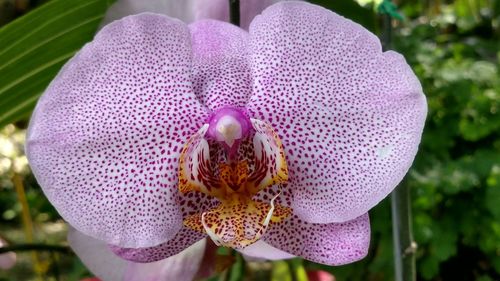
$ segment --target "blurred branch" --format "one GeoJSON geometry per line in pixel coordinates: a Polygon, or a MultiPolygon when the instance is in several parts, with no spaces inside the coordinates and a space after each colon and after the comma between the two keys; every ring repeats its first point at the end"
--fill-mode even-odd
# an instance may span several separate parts
{"type": "Polygon", "coordinates": [[[229,10],[230,22],[235,25],[240,26],[240,1],[238,0],[228,0],[229,2],[229,10]]]}
{"type": "Polygon", "coordinates": [[[26,244],[10,245],[5,247],[1,247],[0,250],[0,254],[10,252],[37,251],[44,251],[59,252],[67,254],[71,254],[72,253],[71,249],[67,246],[58,245],[38,244],[33,243],[31,244],[26,244]]]}

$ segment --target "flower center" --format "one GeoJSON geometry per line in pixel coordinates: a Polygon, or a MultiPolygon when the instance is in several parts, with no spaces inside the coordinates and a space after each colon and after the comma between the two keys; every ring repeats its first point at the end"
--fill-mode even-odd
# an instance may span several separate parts
{"type": "Polygon", "coordinates": [[[188,216],[184,221],[185,225],[195,230],[207,233],[217,245],[241,249],[257,241],[263,234],[270,224],[281,222],[291,214],[291,209],[274,203],[279,194],[275,194],[269,202],[263,202],[254,198],[261,191],[269,187],[286,182],[288,178],[288,172],[284,152],[281,141],[270,125],[259,120],[248,118],[245,113],[238,109],[226,107],[215,112],[204,126],[189,139],[180,155],[179,170],[179,189],[182,193],[191,192],[201,192],[218,199],[219,203],[216,207],[205,212],[188,216]]]}

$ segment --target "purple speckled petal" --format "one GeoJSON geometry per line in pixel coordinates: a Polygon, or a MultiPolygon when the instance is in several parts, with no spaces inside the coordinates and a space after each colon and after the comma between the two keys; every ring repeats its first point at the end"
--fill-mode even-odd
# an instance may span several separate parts
{"type": "MultiPolygon", "coordinates": [[[[142,248],[126,248],[110,245],[110,249],[117,255],[123,258],[134,262],[145,263],[153,262],[161,260],[177,254],[183,251],[198,241],[206,237],[207,235],[183,226],[177,234],[171,239],[157,246],[142,248]]],[[[196,214],[205,212],[213,208],[219,204],[218,200],[212,197],[206,195],[200,192],[190,192],[179,197],[179,203],[183,218],[196,214]]]]}
{"type": "Polygon", "coordinates": [[[195,92],[200,101],[212,110],[218,109],[226,105],[241,107],[245,105],[251,93],[251,76],[248,59],[248,33],[237,27],[231,24],[212,20],[203,20],[194,23],[189,26],[192,38],[193,60],[193,83],[195,92]]]}
{"type": "Polygon", "coordinates": [[[346,222],[365,213],[393,190],[408,170],[417,151],[426,115],[426,101],[419,82],[401,55],[391,51],[383,53],[378,39],[359,25],[318,6],[300,2],[284,2],[270,7],[250,25],[250,50],[252,54],[253,92],[248,105],[253,117],[271,123],[282,139],[289,167],[290,180],[288,186],[292,191],[294,213],[304,220],[315,223],[346,222]]]}
{"type": "Polygon", "coordinates": [[[258,241],[250,245],[245,248],[237,251],[242,253],[245,257],[249,257],[252,259],[256,259],[277,260],[294,258],[295,256],[274,247],[270,245],[262,240],[258,240],[258,241]]]}
{"type": "Polygon", "coordinates": [[[40,99],[31,120],[27,136],[27,154],[34,173],[48,198],[64,218],[81,232],[111,244],[126,247],[151,247],[173,238],[182,226],[182,215],[178,204],[177,177],[179,153],[189,137],[196,132],[207,118],[206,108],[199,103],[192,91],[190,34],[187,26],[180,21],[153,14],[141,14],[114,22],[106,27],[72,59],[64,67],[40,99]]]}
{"type": "Polygon", "coordinates": [[[125,272],[123,281],[174,281],[192,281],[203,266],[202,262],[207,245],[207,240],[203,239],[194,244],[180,253],[176,255],[160,261],[149,263],[137,263],[129,262],[125,272]]]}
{"type": "Polygon", "coordinates": [[[117,246],[109,245],[110,249],[117,255],[127,260],[140,263],[148,263],[158,261],[180,253],[187,248],[198,241],[206,237],[206,234],[201,233],[185,227],[183,227],[174,237],[166,242],[156,246],[145,248],[122,248],[117,246]]]}
{"type": "Polygon", "coordinates": [[[70,246],[86,267],[97,277],[104,281],[118,281],[123,280],[124,274],[128,261],[120,258],[111,252],[106,243],[86,235],[69,226],[68,233],[68,242],[70,246]]]}
{"type": "Polygon", "coordinates": [[[330,265],[341,265],[357,261],[365,257],[369,249],[370,237],[370,226],[368,213],[367,213],[353,220],[341,223],[319,224],[311,224],[299,219],[297,216],[293,216],[281,223],[271,226],[264,235],[263,240],[272,246],[290,254],[302,257],[308,260],[319,263],[330,265]]]}
{"type": "Polygon", "coordinates": [[[196,276],[210,271],[203,267],[213,265],[209,263],[205,264],[204,259],[208,251],[213,255],[213,250],[208,249],[207,245],[208,241],[204,238],[178,254],[156,262],[148,263],[136,263],[125,260],[113,254],[104,242],[93,238],[82,233],[70,227],[68,234],[68,240],[71,247],[91,272],[104,281],[155,281],[162,280],[191,281],[196,276]]]}

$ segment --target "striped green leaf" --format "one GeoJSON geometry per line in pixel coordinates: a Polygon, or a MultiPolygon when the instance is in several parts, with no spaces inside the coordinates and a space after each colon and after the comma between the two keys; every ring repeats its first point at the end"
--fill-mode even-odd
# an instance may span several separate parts
{"type": "Polygon", "coordinates": [[[84,44],[92,39],[99,24],[112,1],[106,0],[53,0],[8,24],[0,29],[0,127],[12,122],[27,118],[34,107],[38,98],[66,61],[74,55],[84,44]]]}

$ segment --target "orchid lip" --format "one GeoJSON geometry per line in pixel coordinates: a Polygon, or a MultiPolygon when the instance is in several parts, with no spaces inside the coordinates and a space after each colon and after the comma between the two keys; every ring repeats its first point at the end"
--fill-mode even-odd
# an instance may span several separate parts
{"type": "Polygon", "coordinates": [[[255,195],[264,189],[288,181],[288,172],[283,147],[278,136],[267,123],[254,119],[250,119],[239,110],[234,108],[225,108],[213,114],[208,124],[203,125],[200,130],[189,139],[181,153],[179,167],[179,190],[183,193],[195,191],[217,198],[220,203],[215,208],[189,216],[184,221],[184,225],[197,231],[205,233],[218,245],[241,249],[259,240],[267,229],[269,225],[282,222],[292,213],[291,209],[275,202],[280,193],[275,194],[269,202],[262,202],[254,199],[255,195]],[[230,150],[221,158],[211,158],[210,153],[217,151],[217,141],[230,150]],[[240,144],[245,147],[240,149],[240,144]]]}

